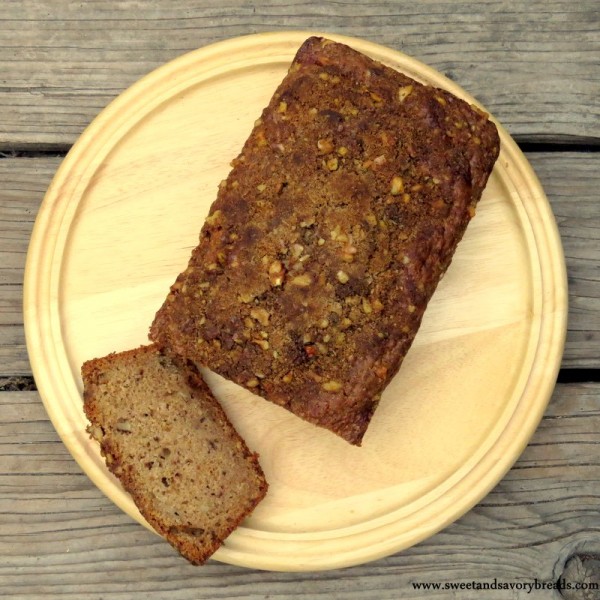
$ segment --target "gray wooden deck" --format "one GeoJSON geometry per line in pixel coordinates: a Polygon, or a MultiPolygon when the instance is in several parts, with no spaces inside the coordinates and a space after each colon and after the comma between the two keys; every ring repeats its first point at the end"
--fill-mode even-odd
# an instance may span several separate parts
{"type": "Polygon", "coordinates": [[[0,391],[0,594],[6,598],[161,598],[337,599],[458,598],[599,599],[600,590],[428,591],[414,589],[413,582],[550,582],[600,582],[600,209],[600,6],[596,0],[515,2],[387,1],[270,1],[259,4],[242,0],[153,2],[146,0],[70,2],[30,0],[0,2],[0,391]],[[198,569],[174,555],[170,547],[117,509],[84,475],[54,432],[32,382],[23,331],[22,281],[29,236],[44,193],[61,160],[83,129],[108,102],[140,77],[172,58],[214,41],[256,32],[287,29],[329,31],[369,39],[405,52],[443,72],[481,100],[519,142],[539,176],[556,215],[567,261],[570,309],[567,341],[559,380],[544,419],[518,463],[485,499],[456,523],[413,548],[373,563],[336,571],[305,573],[260,572],[212,562],[198,569]]]}

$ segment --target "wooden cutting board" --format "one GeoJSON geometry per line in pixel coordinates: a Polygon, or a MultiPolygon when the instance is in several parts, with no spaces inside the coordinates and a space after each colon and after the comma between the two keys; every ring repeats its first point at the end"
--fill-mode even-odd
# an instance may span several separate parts
{"type": "MultiPolygon", "coordinates": [[[[500,126],[501,154],[474,218],[427,311],[420,331],[401,369],[385,392],[361,447],[354,447],[206,370],[207,381],[250,447],[258,452],[271,488],[265,500],[214,556],[221,561],[263,569],[298,570],[335,568],[369,561],[415,544],[454,521],[482,498],[499,481],[521,453],[542,416],[555,383],[565,338],[567,303],[564,259],[552,211],[535,175],[511,137],[500,126]]],[[[45,197],[32,235],[25,276],[25,323],[32,368],[48,414],[70,452],[93,481],[124,511],[144,523],[130,498],[105,468],[97,446],[86,435],[79,370],[84,360],[147,343],[148,328],[177,274],[184,268],[220,182],[283,75],[308,32],[285,32],[232,39],[192,52],[154,71],[121,95],[94,120],[65,159],[45,197]]],[[[423,82],[439,86],[474,102],[462,89],[432,69],[396,51],[366,41],[329,35],[423,82]]]]}

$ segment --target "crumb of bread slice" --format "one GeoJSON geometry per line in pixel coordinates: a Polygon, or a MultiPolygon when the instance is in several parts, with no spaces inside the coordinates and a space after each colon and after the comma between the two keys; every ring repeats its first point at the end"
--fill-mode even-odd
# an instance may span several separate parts
{"type": "Polygon", "coordinates": [[[195,564],[202,564],[219,548],[225,539],[253,510],[265,495],[268,487],[256,454],[252,453],[234,428],[197,370],[190,363],[162,354],[155,346],[151,345],[87,361],[82,367],[84,387],[84,410],[91,424],[88,428],[90,435],[98,441],[109,470],[118,478],[148,523],[188,560],[195,564]]]}

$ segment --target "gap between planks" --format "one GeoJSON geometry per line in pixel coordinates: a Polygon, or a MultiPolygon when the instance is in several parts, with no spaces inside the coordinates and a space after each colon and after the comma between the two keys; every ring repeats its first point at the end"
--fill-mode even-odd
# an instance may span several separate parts
{"type": "MultiPolygon", "coordinates": [[[[559,371],[556,384],[583,383],[600,383],[600,369],[568,369],[564,368],[559,371]]],[[[0,377],[0,392],[36,391],[37,389],[33,376],[17,376],[0,377]]]]}

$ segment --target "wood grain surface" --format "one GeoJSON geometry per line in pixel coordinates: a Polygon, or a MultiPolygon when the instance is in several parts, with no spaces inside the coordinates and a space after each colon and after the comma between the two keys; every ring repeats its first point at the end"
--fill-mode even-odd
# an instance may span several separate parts
{"type": "MultiPolygon", "coordinates": [[[[268,495],[248,520],[215,555],[216,559],[248,567],[288,571],[336,568],[367,562],[411,546],[447,525],[473,506],[511,467],[536,427],[552,391],[561,361],[566,324],[566,280],[560,242],[548,203],[527,162],[507,133],[500,127],[500,154],[477,213],[429,307],[423,323],[399,374],[388,386],[360,451],[262,401],[243,388],[207,372],[207,382],[250,447],[260,454],[266,477],[271,483],[268,495]],[[392,425],[405,422],[403,435],[392,425]]],[[[307,34],[288,32],[235,38],[192,53],[151,74],[113,103],[91,124],[62,165],[41,209],[31,240],[25,276],[24,311],[30,362],[48,413],[62,439],[89,477],[125,512],[141,520],[134,503],[108,473],[95,445],[83,434],[86,421],[81,409],[80,365],[89,358],[147,343],[148,327],[169,286],[197,243],[200,220],[207,216],[219,183],[307,34]],[[245,89],[245,105],[239,105],[238,89],[245,89]]],[[[434,70],[383,46],[341,37],[341,41],[425,81],[464,94],[434,70]]]]}
{"type": "Polygon", "coordinates": [[[64,2],[38,1],[0,3],[0,45],[7,50],[0,55],[1,90],[0,99],[0,147],[55,147],[73,143],[84,127],[113,97],[154,68],[186,52],[215,41],[258,32],[296,29],[329,31],[378,42],[413,56],[449,76],[480,100],[519,140],[600,143],[600,109],[597,91],[600,84],[598,5],[594,0],[560,0],[456,2],[449,0],[412,3],[404,1],[334,2],[269,0],[262,3],[173,0],[164,3],[147,0],[64,2]]]}
{"type": "MultiPolygon", "coordinates": [[[[562,367],[573,368],[600,368],[600,314],[596,307],[596,300],[600,295],[600,206],[597,201],[597,191],[600,187],[600,154],[568,152],[530,152],[525,153],[538,175],[555,213],[565,254],[569,279],[569,303],[570,307],[567,340],[562,367]]],[[[18,158],[0,159],[0,222],[7,224],[0,232],[0,280],[3,290],[0,300],[0,340],[0,375],[31,375],[24,339],[22,309],[22,285],[26,251],[36,214],[45,192],[62,159],[56,157],[18,158]]]]}
{"type": "MultiPolygon", "coordinates": [[[[212,561],[201,569],[184,563],[159,537],[138,525],[107,500],[78,468],[48,422],[36,392],[3,393],[3,420],[0,426],[1,495],[0,500],[0,589],[6,598],[39,597],[133,598],[137,597],[191,599],[237,598],[262,599],[314,598],[385,599],[444,597],[412,589],[414,582],[459,582],[504,580],[517,582],[554,581],[559,577],[564,562],[574,551],[600,552],[600,517],[597,506],[600,473],[599,446],[600,412],[595,384],[558,385],[545,417],[522,457],[501,483],[473,510],[441,533],[402,553],[362,566],[325,572],[271,573],[234,567],[212,561]]],[[[488,591],[483,595],[446,596],[465,598],[530,598],[544,600],[554,597],[544,590],[518,596],[488,591]]]]}
{"type": "Polygon", "coordinates": [[[91,0],[87,2],[44,0],[7,0],[0,4],[0,258],[0,592],[5,599],[131,598],[368,599],[427,598],[573,600],[599,600],[597,590],[533,591],[415,590],[414,582],[511,582],[556,581],[562,577],[574,584],[600,580],[600,341],[599,153],[600,139],[600,9],[596,0],[518,2],[514,0],[471,2],[444,0],[313,1],[211,1],[91,0]],[[156,67],[188,51],[232,36],[289,29],[316,29],[365,38],[405,52],[443,72],[484,103],[521,144],[541,180],[556,215],[567,261],[570,309],[568,333],[560,380],[586,383],[558,383],[543,421],[517,464],[482,502],[449,528],[408,550],[364,566],[328,572],[276,573],[237,568],[212,561],[200,570],[182,562],[162,540],[130,519],[100,493],[78,467],[56,435],[36,392],[6,392],[31,386],[31,372],[24,343],[21,303],[24,259],[33,222],[44,193],[63,156],[91,120],[120,92],[156,67]]]}

